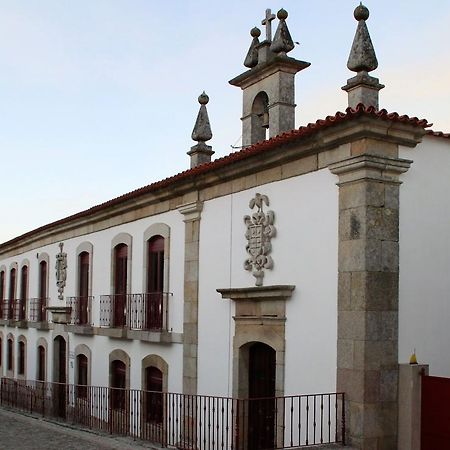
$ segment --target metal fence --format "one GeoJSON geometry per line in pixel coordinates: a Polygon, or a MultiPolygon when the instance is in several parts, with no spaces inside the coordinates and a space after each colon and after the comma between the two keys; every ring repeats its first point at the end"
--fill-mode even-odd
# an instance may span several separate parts
{"type": "Polygon", "coordinates": [[[70,323],[74,325],[92,325],[92,302],[94,298],[93,296],[78,296],[76,297],[66,297],[66,305],[71,308],[71,312],[70,323]]]}
{"type": "Polygon", "coordinates": [[[259,399],[237,399],[224,397],[155,392],[136,390],[19,380],[2,377],[0,387],[0,404],[13,408],[117,435],[125,435],[149,441],[164,447],[205,450],[249,450],[297,448],[309,445],[332,443],[345,443],[344,393],[315,394],[259,399]]]}
{"type": "Polygon", "coordinates": [[[168,330],[168,303],[172,293],[155,292],[157,293],[129,294],[105,295],[100,296],[100,327],[106,327],[127,328],[137,330],[152,330],[159,331],[168,330]]]}

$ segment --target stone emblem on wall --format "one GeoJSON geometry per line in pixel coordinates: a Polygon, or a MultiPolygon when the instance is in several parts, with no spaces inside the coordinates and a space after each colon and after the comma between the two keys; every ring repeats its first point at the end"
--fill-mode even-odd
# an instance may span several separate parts
{"type": "Polygon", "coordinates": [[[244,263],[245,270],[251,271],[256,280],[255,286],[263,286],[264,269],[272,269],[273,265],[273,261],[270,255],[271,249],[271,238],[275,236],[276,230],[273,224],[275,216],[273,211],[264,212],[264,205],[269,206],[269,200],[267,196],[256,193],[255,197],[249,201],[249,207],[253,210],[256,206],[257,210],[250,215],[244,216],[244,222],[247,227],[246,236],[247,242],[246,249],[248,256],[244,263]]]}
{"type": "Polygon", "coordinates": [[[56,263],[55,267],[56,271],[56,283],[58,290],[58,299],[63,301],[64,297],[63,293],[66,285],[67,271],[67,253],[63,252],[63,248],[64,244],[60,243],[59,245],[60,251],[56,256],[56,263]]]}

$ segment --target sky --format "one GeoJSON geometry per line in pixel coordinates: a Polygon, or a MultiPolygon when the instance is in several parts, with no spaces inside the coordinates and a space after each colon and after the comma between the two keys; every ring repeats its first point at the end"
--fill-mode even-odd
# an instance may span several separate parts
{"type": "MultiPolygon", "coordinates": [[[[190,163],[186,153],[193,144],[191,134],[199,106],[197,97],[204,89],[210,98],[208,109],[213,135],[210,142],[217,158],[233,152],[231,145],[240,145],[242,96],[240,90],[227,82],[244,71],[243,61],[251,42],[250,29],[260,25],[267,7],[274,12],[283,7],[290,13],[287,21],[293,40],[301,43],[288,55],[312,63],[309,68],[296,75],[296,127],[344,110],[347,105],[347,94],[340,89],[353,74],[345,67],[357,24],[352,13],[358,2],[347,0],[244,0],[0,0],[0,193],[1,199],[0,242],[187,169],[190,163]]],[[[365,0],[371,14],[367,22],[379,63],[378,69],[371,73],[387,86],[380,93],[380,108],[430,120],[434,129],[450,132],[450,60],[448,49],[450,38],[450,2],[446,0],[365,0]]]]}

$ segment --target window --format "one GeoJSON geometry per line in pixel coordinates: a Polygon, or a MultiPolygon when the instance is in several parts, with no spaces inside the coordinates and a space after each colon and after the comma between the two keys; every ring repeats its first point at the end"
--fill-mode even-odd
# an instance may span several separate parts
{"type": "Polygon", "coordinates": [[[4,318],[3,317],[3,313],[5,297],[5,271],[3,270],[1,271],[0,272],[0,319],[4,318]]]}
{"type": "Polygon", "coordinates": [[[28,265],[23,265],[21,271],[20,294],[18,305],[17,303],[18,310],[16,314],[16,320],[25,320],[26,301],[28,294],[28,265]]]}
{"type": "Polygon", "coordinates": [[[113,360],[111,364],[111,383],[112,391],[111,400],[113,409],[119,409],[124,410],[126,405],[126,394],[125,390],[126,386],[126,367],[125,363],[119,360],[113,360]]]}
{"type": "Polygon", "coordinates": [[[152,237],[148,242],[147,247],[148,251],[147,260],[147,300],[146,329],[161,329],[163,324],[163,302],[164,280],[164,252],[165,242],[162,236],[157,235],[152,237]]]}
{"type": "Polygon", "coordinates": [[[25,373],[25,343],[21,340],[18,344],[18,374],[20,375],[24,375],[25,373]]]}
{"type": "Polygon", "coordinates": [[[45,311],[44,309],[46,305],[47,291],[47,279],[48,281],[47,271],[48,265],[46,260],[40,262],[39,267],[39,296],[37,308],[37,321],[39,322],[44,320],[45,316],[45,311]]]}
{"type": "Polygon", "coordinates": [[[14,302],[16,291],[16,269],[12,268],[10,272],[9,296],[7,319],[12,319],[13,317],[13,312],[14,302]]]}
{"type": "Polygon", "coordinates": [[[37,356],[37,380],[40,381],[45,381],[45,349],[43,345],[39,345],[38,347],[37,356]]]}
{"type": "Polygon", "coordinates": [[[90,264],[90,256],[88,252],[84,251],[79,254],[78,259],[79,270],[78,273],[78,291],[79,295],[78,316],[78,323],[83,324],[88,324],[88,310],[89,288],[90,264]]]}
{"type": "Polygon", "coordinates": [[[0,367],[4,366],[3,365],[3,340],[0,336],[0,367]]]}
{"type": "Polygon", "coordinates": [[[13,369],[13,342],[12,338],[8,338],[7,343],[7,369],[8,371],[12,371],[13,369]]]}
{"type": "Polygon", "coordinates": [[[114,248],[114,296],[113,300],[114,304],[114,315],[113,326],[120,327],[125,326],[126,320],[126,303],[128,267],[128,245],[121,243],[114,248]]]}
{"type": "Polygon", "coordinates": [[[145,420],[148,422],[158,423],[158,424],[163,422],[163,416],[164,412],[163,407],[163,373],[157,368],[152,366],[145,369],[146,386],[145,399],[145,420]]]}
{"type": "Polygon", "coordinates": [[[87,356],[82,354],[78,354],[76,359],[77,361],[77,396],[80,398],[87,398],[88,371],[88,360],[87,356]]]}

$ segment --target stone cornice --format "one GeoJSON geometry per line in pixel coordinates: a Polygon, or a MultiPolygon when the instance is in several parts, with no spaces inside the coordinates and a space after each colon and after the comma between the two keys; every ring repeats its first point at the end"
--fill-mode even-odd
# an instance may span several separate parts
{"type": "Polygon", "coordinates": [[[203,209],[203,202],[199,201],[195,201],[185,204],[181,205],[178,207],[178,211],[185,216],[184,221],[188,221],[199,220],[201,217],[201,212],[203,209]]]}
{"type": "Polygon", "coordinates": [[[329,166],[331,172],[339,176],[339,184],[357,181],[363,179],[369,179],[387,182],[399,182],[398,176],[408,170],[413,161],[404,159],[384,157],[376,155],[364,154],[365,155],[356,156],[344,159],[329,166]]]}
{"type": "Polygon", "coordinates": [[[248,70],[229,81],[230,84],[244,89],[279,71],[290,73],[294,74],[310,66],[310,63],[298,60],[297,59],[285,56],[276,56],[267,63],[261,64],[252,69],[248,70]]]}
{"type": "MultiPolygon", "coordinates": [[[[361,115],[325,127],[318,126],[312,131],[295,130],[259,144],[258,152],[252,151],[247,157],[245,149],[236,159],[231,155],[200,167],[193,171],[191,176],[175,176],[169,183],[161,182],[161,187],[141,189],[75,215],[47,225],[0,245],[0,254],[5,257],[22,253],[46,245],[84,235],[136,220],[176,209],[195,200],[207,200],[297,175],[295,171],[285,170],[286,175],[275,174],[272,178],[266,172],[271,169],[285,167],[295,161],[302,162],[314,155],[325,153],[339,152],[339,146],[365,138],[412,147],[419,143],[426,132],[422,127],[408,123],[390,120],[385,120],[369,115],[361,115]],[[219,186],[232,181],[232,186],[225,189],[219,186]],[[247,176],[255,179],[250,186],[245,180],[247,176]],[[222,160],[226,160],[226,164],[221,164],[222,160]],[[266,175],[259,177],[260,172],[266,175]]],[[[324,167],[317,163],[308,165],[308,169],[298,173],[307,173],[324,167]]],[[[333,163],[342,157],[325,158],[333,163]]]]}
{"type": "Polygon", "coordinates": [[[217,292],[221,294],[223,299],[230,299],[234,301],[248,301],[285,300],[291,297],[295,287],[294,285],[273,285],[271,286],[245,287],[243,288],[228,288],[216,289],[217,292]]]}

